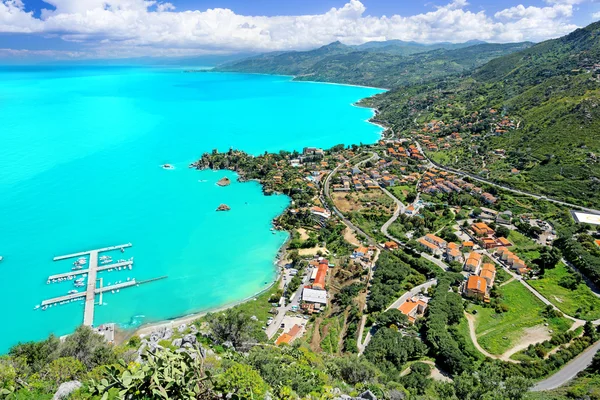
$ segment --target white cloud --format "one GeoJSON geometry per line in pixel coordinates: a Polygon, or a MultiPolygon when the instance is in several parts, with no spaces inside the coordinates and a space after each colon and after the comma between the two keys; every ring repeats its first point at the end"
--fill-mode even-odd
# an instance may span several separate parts
{"type": "Polygon", "coordinates": [[[537,41],[566,34],[578,27],[570,22],[574,6],[586,0],[546,0],[547,6],[541,7],[520,5],[502,10],[491,16],[482,11],[470,12],[467,0],[455,0],[430,12],[409,16],[398,15],[378,17],[369,16],[365,7],[359,0],[350,0],[342,6],[317,15],[283,16],[268,17],[239,15],[229,9],[218,8],[201,11],[176,11],[172,4],[160,1],[134,0],[44,0],[56,10],[43,10],[40,18],[33,17],[32,13],[25,11],[21,0],[0,0],[0,32],[16,32],[36,34],[54,34],[67,41],[81,42],[87,55],[129,56],[133,53],[138,55],[201,54],[220,51],[264,51],[312,48],[338,40],[348,44],[356,44],[371,40],[399,39],[426,42],[446,41],[459,42],[475,39],[497,42],[530,40],[537,41]]]}
{"type": "Polygon", "coordinates": [[[600,19],[600,12],[597,12],[592,14],[592,18],[596,19],[600,19]]]}

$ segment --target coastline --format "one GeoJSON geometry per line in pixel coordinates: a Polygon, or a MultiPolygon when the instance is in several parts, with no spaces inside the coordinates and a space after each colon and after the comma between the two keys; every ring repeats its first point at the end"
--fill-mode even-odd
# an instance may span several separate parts
{"type": "MultiPolygon", "coordinates": [[[[321,81],[309,80],[296,80],[303,75],[297,76],[293,75],[275,74],[253,72],[231,71],[222,71],[214,70],[215,66],[211,69],[202,70],[201,72],[205,72],[227,74],[244,74],[251,75],[268,76],[283,77],[290,78],[291,82],[307,83],[316,84],[323,84],[354,87],[373,89],[386,91],[390,91],[392,89],[379,87],[361,85],[345,83],[341,83],[321,81]]],[[[186,70],[185,73],[194,73],[194,71],[190,70],[186,70]]]]}
{"type": "Polygon", "coordinates": [[[205,316],[210,313],[221,312],[252,300],[271,289],[274,285],[279,283],[281,279],[281,268],[284,260],[283,256],[290,240],[291,235],[282,245],[278,251],[273,264],[275,267],[275,276],[268,286],[246,298],[219,306],[173,318],[140,325],[139,327],[131,329],[122,329],[117,326],[117,329],[123,338],[122,342],[133,336],[138,336],[142,337],[150,334],[154,331],[161,328],[176,328],[182,324],[189,324],[205,316]]]}
{"type": "MultiPolygon", "coordinates": [[[[210,313],[220,312],[247,302],[269,290],[281,280],[281,269],[284,265],[286,251],[292,236],[292,232],[287,231],[288,237],[278,250],[273,263],[275,267],[275,277],[268,286],[256,293],[243,299],[217,307],[165,320],[158,321],[145,324],[133,329],[124,329],[116,328],[121,334],[123,341],[134,335],[143,336],[148,335],[153,331],[165,327],[174,328],[182,324],[188,324],[210,313]]],[[[271,76],[278,76],[288,78],[293,82],[298,82],[337,85],[374,89],[388,91],[389,89],[339,83],[312,81],[301,81],[295,80],[295,77],[290,75],[281,75],[258,73],[246,73],[249,74],[271,76]]],[[[358,103],[365,99],[361,99],[349,105],[360,108],[368,108],[373,111],[373,115],[365,121],[381,128],[380,137],[378,140],[382,138],[385,131],[390,128],[378,122],[374,122],[373,119],[378,113],[377,109],[360,105],[358,103]]],[[[284,193],[274,192],[266,193],[265,186],[259,179],[249,179],[245,177],[243,171],[229,169],[238,175],[237,181],[242,182],[254,181],[261,185],[263,194],[267,195],[276,194],[282,194],[284,193]]],[[[273,226],[275,220],[289,209],[291,202],[283,211],[283,212],[273,219],[273,226]]],[[[211,71],[214,73],[229,73],[238,74],[241,72],[211,71]]]]}

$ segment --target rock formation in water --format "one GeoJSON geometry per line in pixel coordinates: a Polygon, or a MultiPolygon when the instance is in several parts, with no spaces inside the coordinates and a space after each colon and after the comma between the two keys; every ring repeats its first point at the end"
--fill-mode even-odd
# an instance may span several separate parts
{"type": "Polygon", "coordinates": [[[231,184],[231,182],[229,178],[228,177],[224,177],[218,181],[217,184],[218,185],[224,187],[222,186],[227,186],[231,184]]]}
{"type": "Polygon", "coordinates": [[[228,205],[224,204],[221,204],[217,209],[216,211],[229,211],[231,209],[228,205]]]}

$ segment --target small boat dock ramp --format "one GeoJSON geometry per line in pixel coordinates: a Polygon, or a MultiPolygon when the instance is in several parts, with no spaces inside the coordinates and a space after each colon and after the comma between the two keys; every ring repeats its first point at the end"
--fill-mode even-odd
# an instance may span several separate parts
{"type": "Polygon", "coordinates": [[[55,274],[48,277],[47,284],[61,282],[68,280],[72,281],[77,278],[74,282],[76,287],[85,287],[85,291],[79,292],[76,290],[72,290],[66,295],[53,298],[42,301],[41,306],[43,310],[50,306],[85,298],[84,316],[83,324],[87,326],[93,326],[94,315],[95,299],[96,295],[100,295],[100,305],[102,302],[102,294],[109,291],[113,292],[126,288],[166,278],[165,276],[143,281],[138,281],[134,278],[125,282],[120,282],[103,286],[103,278],[97,279],[98,272],[106,271],[110,272],[115,270],[132,269],[133,263],[133,257],[128,259],[121,259],[116,262],[112,262],[112,257],[105,255],[100,255],[100,253],[118,250],[124,253],[126,248],[132,247],[131,243],[113,246],[54,257],[52,261],[58,261],[77,258],[73,265],[72,271],[68,272],[55,274]],[[84,282],[87,276],[87,283],[84,282]]]}

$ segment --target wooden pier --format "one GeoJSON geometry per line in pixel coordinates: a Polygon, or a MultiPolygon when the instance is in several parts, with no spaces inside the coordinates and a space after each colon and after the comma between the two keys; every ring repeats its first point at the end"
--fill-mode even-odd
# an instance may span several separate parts
{"type": "Polygon", "coordinates": [[[102,286],[102,278],[100,278],[100,286],[97,288],[97,276],[98,272],[117,269],[121,267],[130,267],[133,263],[133,258],[125,261],[104,265],[99,265],[99,254],[102,252],[120,250],[131,247],[131,243],[125,244],[54,257],[53,260],[57,261],[89,255],[89,265],[87,269],[74,270],[69,272],[56,274],[49,276],[48,283],[57,280],[63,280],[80,275],[87,274],[87,282],[85,291],[66,295],[53,298],[42,301],[41,306],[45,307],[70,301],[85,298],[83,325],[93,326],[94,316],[95,298],[98,294],[102,300],[102,293],[140,285],[162,279],[168,277],[164,276],[143,281],[132,280],[107,286],[102,286]]]}
{"type": "MultiPolygon", "coordinates": [[[[85,268],[87,269],[75,270],[64,273],[55,274],[48,277],[48,280],[52,281],[52,280],[64,278],[68,278],[72,276],[74,277],[78,275],[89,274],[89,269],[85,268]]],[[[99,266],[95,269],[99,272],[111,269],[116,269],[120,267],[127,267],[134,264],[132,260],[121,262],[99,266]]]]}
{"type": "Polygon", "coordinates": [[[97,253],[109,251],[118,250],[131,247],[133,245],[130,243],[114,246],[113,246],[92,250],[75,253],[54,257],[52,261],[58,261],[67,259],[71,258],[84,256],[90,254],[94,252],[97,253]]]}
{"type": "MultiPolygon", "coordinates": [[[[41,305],[43,306],[72,300],[80,298],[87,297],[87,289],[85,292],[81,292],[57,297],[42,301],[41,305]]],[[[133,286],[138,285],[144,282],[138,282],[133,279],[133,280],[103,287],[94,289],[94,294],[100,294],[109,291],[116,290],[133,286]]]]}

